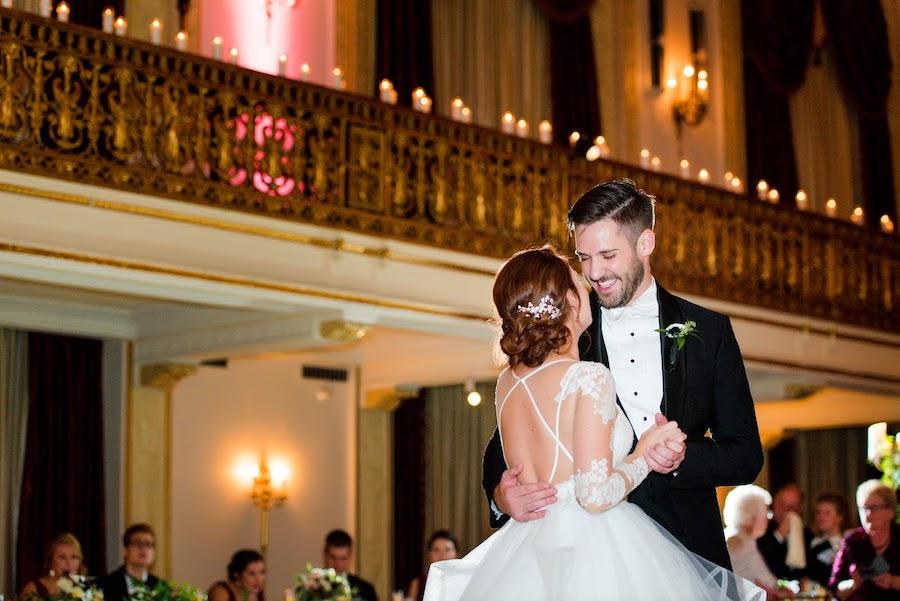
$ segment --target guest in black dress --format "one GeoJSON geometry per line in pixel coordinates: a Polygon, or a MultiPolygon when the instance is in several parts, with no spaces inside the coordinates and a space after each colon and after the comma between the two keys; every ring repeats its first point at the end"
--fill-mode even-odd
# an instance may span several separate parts
{"type": "Polygon", "coordinates": [[[62,533],[49,542],[45,567],[45,574],[38,578],[27,583],[21,591],[20,597],[24,599],[37,597],[43,599],[47,599],[62,593],[57,583],[59,577],[71,574],[82,575],[84,572],[82,548],[77,538],[70,533],[62,533]]]}
{"type": "Polygon", "coordinates": [[[227,580],[216,581],[207,591],[208,601],[265,601],[266,568],[264,560],[261,554],[254,550],[244,549],[236,552],[232,557],[227,567],[227,580]]]}
{"type": "Polygon", "coordinates": [[[848,514],[848,503],[842,494],[835,492],[829,492],[818,495],[815,505],[814,528],[815,534],[807,550],[807,573],[810,578],[823,586],[827,586],[832,570],[833,563],[841,542],[846,525],[848,514]]]}
{"type": "Polygon", "coordinates": [[[149,572],[155,560],[155,533],[148,524],[139,523],[128,527],[123,536],[123,564],[116,570],[98,580],[98,584],[104,593],[104,601],[130,601],[130,597],[140,590],[152,590],[159,582],[159,578],[149,572]]]}
{"type": "Polygon", "coordinates": [[[438,530],[431,534],[428,544],[428,564],[423,575],[416,577],[411,581],[406,594],[406,599],[413,599],[417,601],[422,601],[424,596],[425,584],[427,577],[428,566],[434,562],[458,558],[458,546],[457,539],[447,530],[438,530]]]}

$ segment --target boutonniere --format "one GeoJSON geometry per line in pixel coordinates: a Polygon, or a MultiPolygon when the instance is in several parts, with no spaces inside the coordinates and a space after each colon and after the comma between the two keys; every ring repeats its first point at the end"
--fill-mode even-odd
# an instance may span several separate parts
{"type": "Polygon", "coordinates": [[[674,344],[670,347],[669,368],[672,369],[676,362],[677,352],[683,349],[689,336],[700,339],[697,328],[697,324],[690,320],[683,323],[674,323],[669,325],[664,328],[659,328],[654,331],[664,334],[668,338],[674,340],[674,344]]]}

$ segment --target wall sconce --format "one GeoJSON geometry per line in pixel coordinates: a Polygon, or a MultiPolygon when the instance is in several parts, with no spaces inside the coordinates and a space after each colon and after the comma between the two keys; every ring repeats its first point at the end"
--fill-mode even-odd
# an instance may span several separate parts
{"type": "Polygon", "coordinates": [[[269,466],[264,453],[260,458],[258,467],[248,466],[238,466],[238,474],[251,485],[250,497],[254,506],[260,509],[260,551],[265,559],[269,541],[269,511],[274,508],[280,506],[287,498],[286,486],[289,473],[288,466],[283,462],[274,462],[270,470],[269,466]]]}
{"type": "Polygon", "coordinates": [[[694,127],[703,122],[709,107],[709,73],[707,65],[707,57],[705,23],[705,15],[701,8],[691,8],[689,13],[691,52],[691,63],[684,66],[679,77],[669,77],[665,86],[673,93],[672,110],[679,139],[684,125],[694,127]]]}

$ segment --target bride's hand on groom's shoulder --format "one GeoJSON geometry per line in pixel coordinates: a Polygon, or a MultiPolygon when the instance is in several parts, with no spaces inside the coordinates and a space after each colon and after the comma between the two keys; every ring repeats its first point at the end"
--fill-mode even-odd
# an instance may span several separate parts
{"type": "Polygon", "coordinates": [[[656,414],[656,424],[647,431],[641,438],[639,445],[647,438],[642,450],[643,457],[653,471],[663,474],[671,473],[679,468],[684,458],[686,450],[686,436],[678,427],[676,422],[669,422],[662,414],[656,414]]]}
{"type": "Polygon", "coordinates": [[[547,483],[540,482],[525,484],[519,483],[518,477],[523,469],[524,465],[518,465],[503,471],[500,482],[494,490],[494,502],[498,509],[516,521],[523,522],[530,521],[544,517],[546,513],[545,508],[557,501],[556,488],[547,483]]]}

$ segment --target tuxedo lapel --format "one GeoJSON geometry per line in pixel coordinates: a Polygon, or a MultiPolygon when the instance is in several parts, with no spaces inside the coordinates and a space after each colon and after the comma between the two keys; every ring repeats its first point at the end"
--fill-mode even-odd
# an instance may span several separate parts
{"type": "MultiPolygon", "coordinates": [[[[660,332],[660,338],[663,372],[663,397],[661,407],[663,414],[670,420],[681,420],[683,409],[686,379],[685,350],[676,351],[675,340],[660,332]]],[[[684,323],[684,317],[674,296],[657,283],[657,290],[659,309],[660,330],[674,323],[684,323]]]]}

